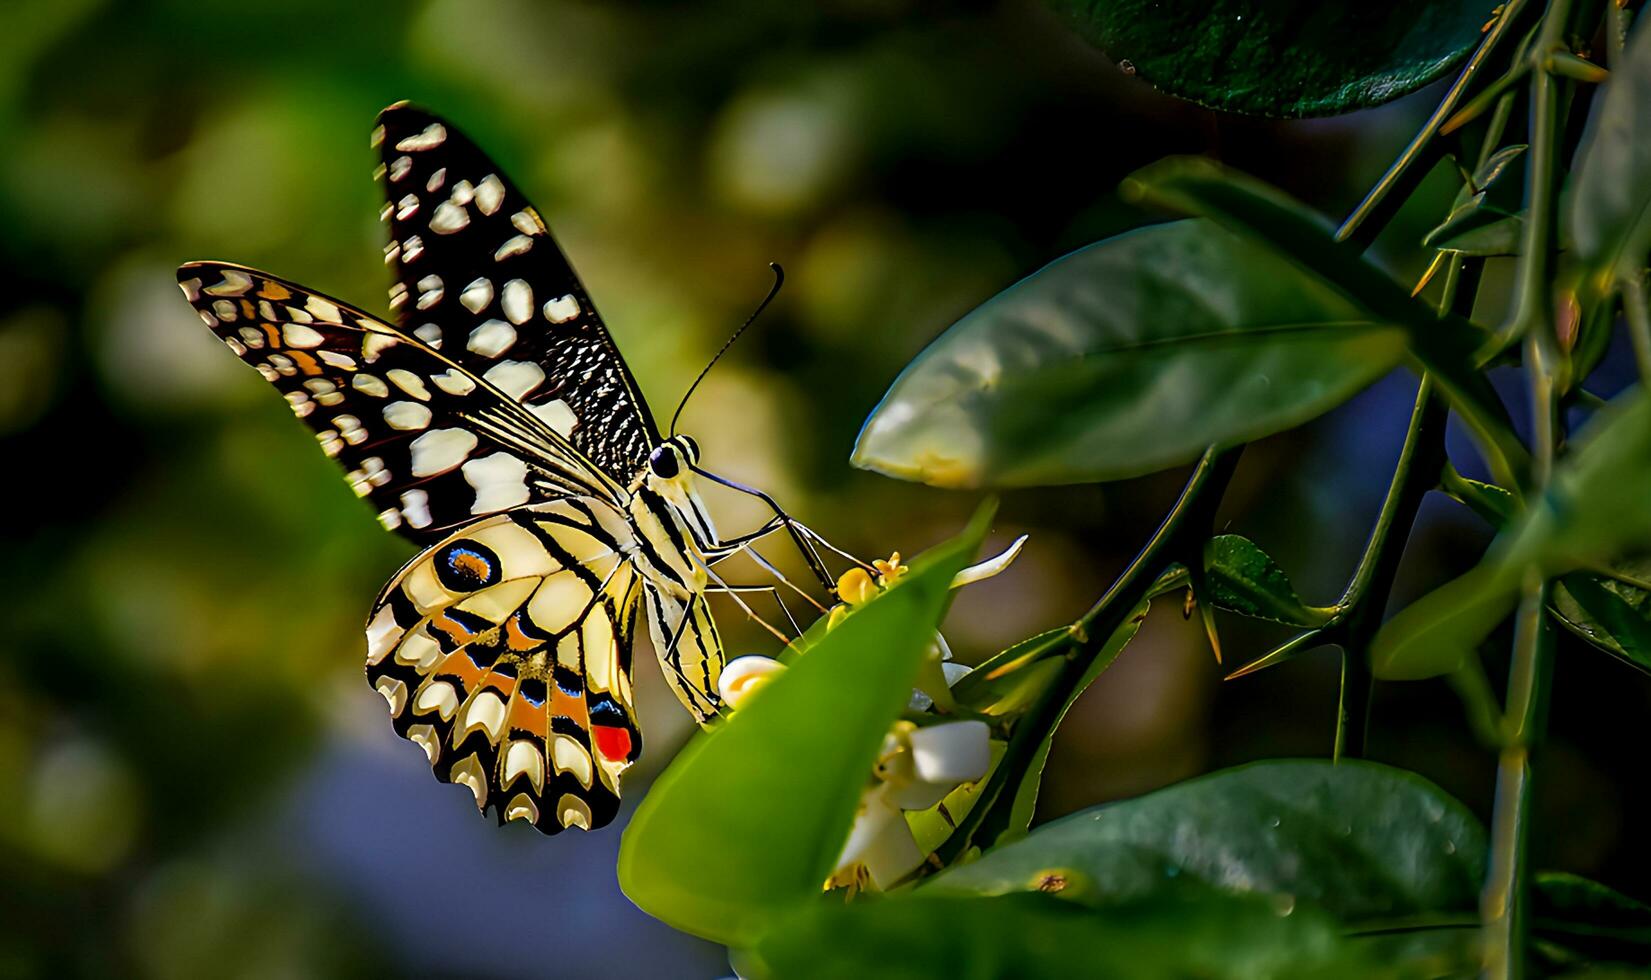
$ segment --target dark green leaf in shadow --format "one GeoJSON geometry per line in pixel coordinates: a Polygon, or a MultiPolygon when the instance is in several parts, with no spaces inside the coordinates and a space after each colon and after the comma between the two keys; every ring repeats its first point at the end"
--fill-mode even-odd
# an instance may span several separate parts
{"type": "Polygon", "coordinates": [[[1000,716],[1018,713],[1039,695],[1058,669],[1074,637],[1070,627],[1059,627],[1033,636],[1021,641],[974,667],[951,687],[952,698],[962,707],[979,713],[1000,716]]]}
{"type": "MultiPolygon", "coordinates": [[[[1561,622],[1576,635],[1642,671],[1651,672],[1651,592],[1588,571],[1578,571],[1563,576],[1554,584],[1552,604],[1561,622]]],[[[1620,565],[1639,577],[1651,573],[1651,562],[1641,560],[1620,565]]]]}
{"type": "Polygon", "coordinates": [[[1424,238],[1423,246],[1441,251],[1477,257],[1508,256],[1518,254],[1523,233],[1523,219],[1517,215],[1510,215],[1489,207],[1467,205],[1452,214],[1424,238]]]}
{"type": "Polygon", "coordinates": [[[1256,115],[1290,117],[1334,114],[1386,103],[1442,77],[1478,43],[1491,8],[1470,0],[1395,0],[1386,4],[1332,3],[1301,4],[1284,0],[1222,0],[1193,4],[1166,4],[1149,0],[1051,0],[1052,5],[1071,19],[1080,34],[1126,68],[1165,92],[1214,108],[1256,115]]]}
{"type": "Polygon", "coordinates": [[[946,605],[951,579],[976,551],[990,522],[991,507],[984,507],[961,536],[924,554],[893,586],[854,612],[754,695],[717,730],[697,736],[651,788],[623,833],[617,873],[625,894],[647,913],[687,932],[728,944],[750,943],[771,916],[817,893],[834,867],[885,734],[907,704],[914,681],[946,605]]]}
{"type": "Polygon", "coordinates": [[[1563,948],[1572,957],[1588,961],[1626,964],[1651,968],[1651,907],[1603,885],[1575,875],[1555,872],[1537,874],[1532,891],[1531,927],[1547,943],[1563,948]]]}
{"type": "Polygon", "coordinates": [[[930,897],[922,893],[874,902],[822,903],[794,916],[765,938],[740,965],[759,977],[876,978],[959,978],[963,980],[1066,978],[1077,976],[1129,978],[1133,980],[1261,980],[1265,978],[1368,977],[1371,964],[1356,945],[1340,939],[1333,920],[1311,908],[1282,906],[1268,901],[1202,894],[1142,901],[1098,911],[1046,894],[930,897]]]}
{"type": "Polygon", "coordinates": [[[1623,57],[1612,66],[1611,74],[1595,104],[1591,135],[1580,150],[1573,192],[1563,215],[1580,264],[1585,271],[1583,291],[1592,297],[1610,293],[1617,281],[1640,274],[1651,246],[1651,138],[1647,138],[1647,120],[1651,118],[1651,29],[1641,24],[1631,35],[1623,57]]]}
{"type": "Polygon", "coordinates": [[[1430,783],[1411,773],[1366,762],[1293,760],[1264,762],[1212,774],[1134,799],[1089,809],[1042,826],[1025,838],[939,875],[919,887],[919,894],[1001,894],[1045,888],[1050,875],[1062,875],[1065,897],[1101,904],[1159,894],[1169,884],[1191,881],[1234,892],[1251,893],[1320,906],[1347,923],[1474,907],[1483,866],[1484,832],[1471,812],[1430,783]]]}
{"type": "Polygon", "coordinates": [[[1108,239],[1061,258],[1001,293],[951,327],[905,369],[867,421],[854,448],[853,463],[891,476],[951,487],[1059,484],[1128,478],[1191,461],[1212,444],[1235,445],[1298,425],[1340,403],[1399,363],[1404,351],[1403,333],[1288,263],[1208,223],[1193,221],[1153,226],[1108,239]]]}
{"type": "Polygon", "coordinates": [[[1330,618],[1331,610],[1306,606],[1296,594],[1287,576],[1272,558],[1247,538],[1239,535],[1222,535],[1210,538],[1205,547],[1206,576],[1211,600],[1221,608],[1247,617],[1309,628],[1322,625],[1330,618]]]}

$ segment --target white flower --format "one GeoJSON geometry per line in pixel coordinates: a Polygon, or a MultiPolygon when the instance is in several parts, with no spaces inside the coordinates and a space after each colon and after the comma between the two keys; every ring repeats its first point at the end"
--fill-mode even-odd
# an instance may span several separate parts
{"type": "Polygon", "coordinates": [[[749,655],[739,657],[725,664],[718,680],[718,688],[721,699],[731,710],[736,709],[772,676],[784,670],[785,665],[778,660],[760,655],[749,655]]]}
{"type": "Polygon", "coordinates": [[[828,885],[865,885],[885,891],[922,864],[924,857],[902,812],[932,808],[960,785],[984,777],[990,765],[989,728],[981,721],[960,721],[920,728],[903,720],[887,735],[875,771],[876,781],[863,792],[855,822],[828,885]]]}

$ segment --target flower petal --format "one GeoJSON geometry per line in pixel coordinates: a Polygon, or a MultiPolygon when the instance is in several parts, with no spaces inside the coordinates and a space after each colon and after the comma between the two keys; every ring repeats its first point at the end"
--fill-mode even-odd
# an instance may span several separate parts
{"type": "Polygon", "coordinates": [[[1003,571],[1018,555],[1028,537],[1024,534],[1019,537],[1003,552],[995,557],[963,569],[955,574],[950,587],[954,589],[993,577],[1003,571]]]}

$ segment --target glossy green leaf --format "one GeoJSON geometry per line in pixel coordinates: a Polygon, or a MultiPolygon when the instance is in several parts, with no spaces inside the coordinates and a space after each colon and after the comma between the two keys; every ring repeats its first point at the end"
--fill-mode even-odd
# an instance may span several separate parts
{"type": "Polygon", "coordinates": [[[759,691],[716,731],[697,736],[656,782],[625,829],[617,872],[626,895],[646,912],[685,931],[726,944],[749,943],[774,913],[816,894],[834,866],[884,736],[907,703],[917,673],[946,605],[951,577],[975,554],[990,521],[990,507],[981,510],[964,534],[914,561],[910,572],[839,624],[759,691]]]}
{"type": "Polygon", "coordinates": [[[1205,217],[1270,249],[1357,303],[1371,319],[1404,327],[1410,352],[1432,375],[1462,418],[1486,447],[1499,477],[1511,477],[1528,463],[1528,454],[1513,432],[1505,409],[1477,364],[1478,353],[1488,338],[1486,332],[1461,316],[1440,313],[1410,295],[1381,270],[1364,259],[1356,246],[1336,240],[1323,218],[1274,187],[1201,158],[1181,157],[1159,161],[1133,174],[1120,189],[1126,198],[1187,214],[1205,217]]]}
{"type": "Polygon", "coordinates": [[[1591,134],[1580,150],[1573,192],[1563,215],[1580,264],[1586,272],[1583,289],[1594,296],[1610,292],[1617,281],[1640,274],[1651,247],[1651,129],[1651,30],[1642,25],[1633,31],[1622,58],[1612,66],[1611,75],[1597,99],[1591,134]]]}
{"type": "Polygon", "coordinates": [[[1205,546],[1206,573],[1210,599],[1219,607],[1248,617],[1304,627],[1322,626],[1330,618],[1330,610],[1306,606],[1296,594],[1287,576],[1272,558],[1247,538],[1239,535],[1220,535],[1210,539],[1205,546]]]}
{"type": "Polygon", "coordinates": [[[1548,491],[1501,533],[1478,566],[1411,604],[1384,625],[1372,642],[1371,653],[1374,674],[1383,679],[1421,679],[1449,672],[1461,665],[1490,631],[1513,611],[1526,568],[1534,567],[1550,578],[1578,568],[1603,565],[1651,542],[1651,452],[1651,399],[1634,389],[1595,414],[1557,468],[1548,491]]]}
{"type": "MultiPolygon", "coordinates": [[[[1563,576],[1553,586],[1553,608],[1564,625],[1585,640],[1642,671],[1651,672],[1651,592],[1599,574],[1579,570],[1563,576]]],[[[1643,581],[1651,572],[1651,562],[1643,558],[1619,563],[1613,566],[1643,581]]]]}
{"type": "Polygon", "coordinates": [[[1343,978],[1367,976],[1372,963],[1358,946],[1341,939],[1331,919],[1308,907],[1289,909],[1264,901],[1205,894],[1138,902],[1098,911],[1050,895],[1032,894],[995,897],[929,896],[923,893],[876,902],[822,903],[791,919],[764,940],[740,967],[758,978],[812,977],[826,980],[929,978],[1060,980],[1076,976],[1157,980],[1263,980],[1267,978],[1343,978]]]}
{"type": "Polygon", "coordinates": [[[1165,92],[1214,108],[1256,115],[1289,117],[1334,114],[1386,103],[1442,77],[1478,43],[1491,8],[1468,0],[1396,0],[1383,4],[1343,3],[1298,3],[1287,0],[1223,0],[1194,4],[1166,4],[1149,0],[1051,0],[1074,24],[1080,33],[1115,60],[1165,92]]]}
{"type": "Polygon", "coordinates": [[[1098,904],[1156,895],[1170,883],[1190,881],[1220,889],[1318,905],[1347,922],[1474,907],[1483,867],[1484,832],[1470,811],[1419,776],[1368,762],[1294,760],[1258,763],[1205,776],[1128,801],[1092,808],[1044,825],[1025,838],[944,873],[919,886],[920,894],[999,894],[1040,889],[1052,874],[1063,877],[1065,897],[1098,904]]]}
{"type": "Polygon", "coordinates": [[[853,463],[894,477],[953,487],[1058,484],[1126,478],[1193,461],[1211,444],[1234,445],[1292,427],[1333,407],[1396,365],[1404,354],[1402,333],[1287,263],[1204,221],[1152,226],[1097,243],[1059,259],[995,297],[950,328],[906,368],[867,421],[854,450],[853,463]]]}

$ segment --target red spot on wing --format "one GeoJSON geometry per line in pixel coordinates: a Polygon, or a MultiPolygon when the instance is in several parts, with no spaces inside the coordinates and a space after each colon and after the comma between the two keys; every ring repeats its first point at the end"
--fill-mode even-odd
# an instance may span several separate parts
{"type": "Polygon", "coordinates": [[[624,727],[593,725],[591,729],[596,748],[606,758],[617,761],[622,761],[629,757],[632,745],[631,733],[624,727]]]}

